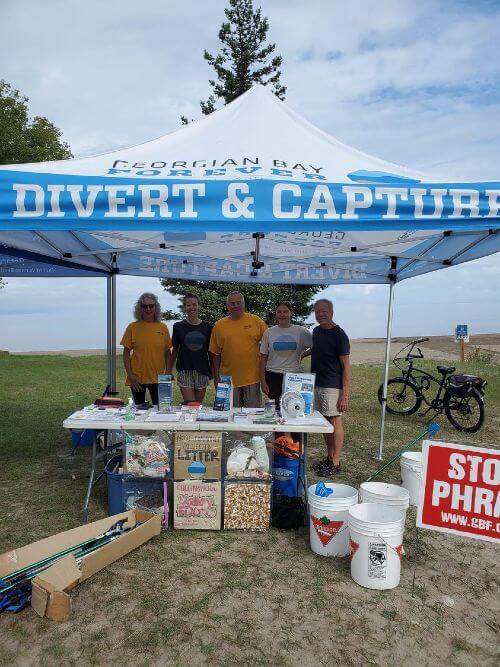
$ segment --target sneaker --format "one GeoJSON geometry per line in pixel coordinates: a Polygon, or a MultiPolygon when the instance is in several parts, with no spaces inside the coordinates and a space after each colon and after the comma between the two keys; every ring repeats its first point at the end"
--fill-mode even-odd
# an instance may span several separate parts
{"type": "Polygon", "coordinates": [[[315,461],[311,466],[314,471],[317,471],[318,468],[321,468],[331,463],[330,458],[326,458],[319,461],[315,461]]]}
{"type": "Polygon", "coordinates": [[[327,477],[331,477],[339,473],[341,468],[340,464],[338,465],[335,464],[329,460],[315,470],[315,471],[318,476],[327,477]]]}

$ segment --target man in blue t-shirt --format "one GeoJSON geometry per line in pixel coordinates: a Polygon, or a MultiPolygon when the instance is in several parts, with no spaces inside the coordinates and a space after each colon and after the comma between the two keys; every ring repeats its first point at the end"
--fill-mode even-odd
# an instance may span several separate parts
{"type": "Polygon", "coordinates": [[[341,454],[344,443],[344,432],[342,420],[342,415],[348,408],[351,374],[349,357],[350,353],[350,345],[348,336],[333,320],[333,303],[327,299],[319,299],[314,306],[315,316],[319,326],[314,328],[311,356],[311,371],[316,374],[315,395],[315,407],[327,419],[332,423],[335,431],[331,434],[325,434],[325,439],[327,450],[327,458],[313,465],[313,469],[320,476],[330,476],[339,472],[341,454]]]}

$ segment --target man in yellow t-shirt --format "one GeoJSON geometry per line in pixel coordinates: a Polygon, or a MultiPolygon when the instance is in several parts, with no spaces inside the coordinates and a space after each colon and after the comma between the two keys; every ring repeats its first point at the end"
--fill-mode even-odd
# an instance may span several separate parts
{"type": "Polygon", "coordinates": [[[127,377],[126,383],[131,389],[135,403],[140,404],[145,402],[146,391],[148,388],[152,403],[158,406],[158,374],[164,374],[169,365],[170,359],[171,338],[167,327],[161,320],[161,307],[155,294],[145,293],[138,300],[135,306],[134,313],[136,320],[128,325],[120,343],[124,346],[123,359],[127,377]]]}
{"type": "Polygon", "coordinates": [[[212,354],[214,381],[216,388],[221,374],[231,376],[234,389],[233,401],[234,407],[260,407],[261,403],[260,392],[260,342],[263,334],[267,327],[264,321],[256,315],[245,312],[245,303],[243,294],[239,292],[231,292],[227,298],[227,304],[228,316],[217,321],[213,327],[209,349],[212,354]]]}

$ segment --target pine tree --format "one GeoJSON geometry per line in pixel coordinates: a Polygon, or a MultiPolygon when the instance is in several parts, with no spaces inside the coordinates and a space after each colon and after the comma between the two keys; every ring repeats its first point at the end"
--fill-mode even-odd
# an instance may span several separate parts
{"type": "Polygon", "coordinates": [[[219,39],[222,44],[220,53],[214,56],[205,50],[204,58],[214,69],[219,81],[209,80],[213,92],[206,101],[200,103],[203,114],[207,115],[215,111],[216,99],[224,100],[224,104],[228,104],[252,87],[256,83],[272,86],[273,93],[280,99],[284,101],[286,89],[280,82],[282,58],[280,55],[273,55],[276,47],[274,43],[265,45],[269,24],[267,17],[262,17],[261,9],[254,10],[252,0],[229,0],[230,7],[225,9],[227,21],[223,23],[219,32],[219,39]]]}
{"type": "MultiPolygon", "coordinates": [[[[248,90],[256,83],[272,86],[273,93],[280,99],[284,101],[286,89],[280,82],[281,72],[282,56],[274,54],[276,44],[265,44],[269,27],[268,18],[262,16],[261,9],[254,9],[252,0],[229,0],[229,7],[224,10],[227,20],[222,23],[218,36],[222,46],[219,55],[212,55],[205,49],[204,58],[214,69],[218,80],[208,80],[213,92],[206,101],[200,101],[202,113],[207,116],[215,110],[218,98],[226,105],[248,90]]],[[[182,115],[181,120],[185,125],[190,121],[182,115]]]]}
{"type": "MultiPolygon", "coordinates": [[[[276,44],[266,44],[269,23],[267,17],[262,16],[261,8],[254,9],[253,0],[229,0],[229,6],[225,10],[226,21],[222,23],[218,36],[221,43],[220,53],[214,55],[205,50],[204,59],[214,68],[217,79],[208,81],[213,90],[207,100],[200,102],[202,113],[206,116],[215,111],[218,100],[227,105],[255,84],[268,85],[279,99],[284,100],[286,91],[280,80],[282,57],[275,54],[276,44]]],[[[280,301],[291,302],[295,315],[295,322],[303,323],[312,310],[310,302],[322,286],[284,285],[263,285],[163,279],[161,283],[165,290],[177,297],[191,292],[198,296],[202,305],[202,317],[208,321],[213,322],[226,314],[226,295],[235,289],[244,293],[247,310],[257,314],[270,324],[274,323],[276,307],[280,301]]],[[[165,319],[178,319],[181,314],[172,310],[163,314],[165,319]]],[[[187,118],[182,117],[182,123],[188,123],[187,118]]]]}

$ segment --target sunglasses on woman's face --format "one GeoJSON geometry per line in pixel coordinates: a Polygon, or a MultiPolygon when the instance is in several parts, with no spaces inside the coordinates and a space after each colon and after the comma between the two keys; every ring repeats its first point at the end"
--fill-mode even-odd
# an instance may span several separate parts
{"type": "Polygon", "coordinates": [[[153,309],[155,308],[155,304],[141,304],[141,308],[144,309],[153,309]]]}

